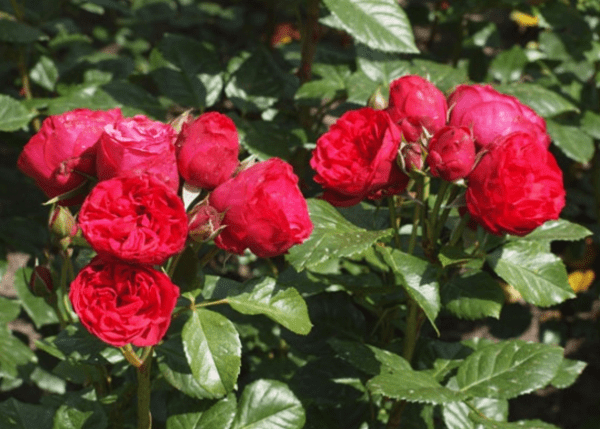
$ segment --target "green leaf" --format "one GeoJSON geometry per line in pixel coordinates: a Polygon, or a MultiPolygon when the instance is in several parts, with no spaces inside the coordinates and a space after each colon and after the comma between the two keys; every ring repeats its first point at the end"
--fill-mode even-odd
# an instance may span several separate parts
{"type": "Polygon", "coordinates": [[[516,43],[511,49],[503,51],[493,59],[489,67],[489,75],[502,83],[514,82],[520,80],[524,68],[528,61],[523,49],[516,43]]]}
{"type": "Polygon", "coordinates": [[[78,323],[69,325],[54,338],[53,343],[63,355],[82,361],[93,364],[106,364],[107,360],[102,356],[102,352],[107,349],[112,349],[112,347],[103,342],[98,338],[87,331],[82,324],[78,323]]]}
{"type": "Polygon", "coordinates": [[[483,429],[561,429],[554,425],[549,424],[539,420],[524,420],[516,422],[499,422],[493,421],[477,415],[474,413],[472,413],[468,416],[471,420],[479,425],[483,426],[483,429]]]}
{"type": "Polygon", "coordinates": [[[245,387],[238,404],[238,408],[231,429],[302,429],[305,423],[305,413],[301,403],[284,383],[272,380],[259,380],[245,387]]]}
{"type": "Polygon", "coordinates": [[[555,145],[559,147],[566,156],[578,162],[584,163],[590,161],[593,157],[595,148],[593,139],[579,127],[559,124],[549,120],[547,123],[547,130],[555,145]]]}
{"type": "Polygon", "coordinates": [[[579,110],[576,106],[555,92],[537,84],[527,83],[520,83],[509,85],[499,85],[495,88],[500,92],[506,93],[517,97],[520,101],[529,106],[538,113],[541,117],[552,117],[567,112],[578,112],[579,110]]]}
{"type": "Polygon", "coordinates": [[[453,278],[450,282],[442,287],[442,292],[441,299],[444,307],[458,318],[474,320],[486,317],[490,317],[499,318],[501,310],[505,300],[504,294],[498,283],[486,272],[479,271],[474,274],[467,275],[453,278]]]}
{"type": "Polygon", "coordinates": [[[159,44],[155,53],[151,58],[155,65],[162,66],[153,70],[152,75],[162,94],[168,97],[179,105],[203,109],[216,103],[221,93],[224,83],[219,58],[214,48],[211,44],[176,34],[166,34],[159,44]],[[156,53],[159,53],[167,64],[157,64],[163,62],[157,57],[156,53]]]}
{"type": "Polygon", "coordinates": [[[589,135],[595,139],[600,139],[600,115],[589,111],[585,111],[581,120],[581,129],[589,135]]]}
{"type": "Polygon", "coordinates": [[[45,325],[59,322],[58,321],[57,317],[51,306],[46,303],[43,298],[40,298],[33,295],[29,289],[28,282],[31,275],[32,269],[27,267],[18,269],[15,274],[14,287],[19,297],[23,307],[33,321],[36,327],[39,328],[45,325]]]}
{"type": "Polygon", "coordinates": [[[592,232],[586,228],[578,224],[573,223],[564,219],[546,221],[545,223],[537,228],[529,234],[518,239],[525,240],[547,240],[576,241],[592,235],[592,232]]]}
{"type": "Polygon", "coordinates": [[[306,100],[314,101],[320,103],[324,100],[331,100],[345,93],[348,78],[351,74],[351,70],[347,64],[315,64],[313,71],[313,80],[305,83],[296,91],[295,100],[304,102],[306,100]],[[316,75],[321,78],[316,79],[316,75]]]}
{"type": "Polygon", "coordinates": [[[324,0],[325,5],[337,19],[340,26],[357,40],[371,48],[387,52],[414,53],[419,52],[415,44],[414,38],[408,17],[395,0],[324,0]]]}
{"type": "Polygon", "coordinates": [[[389,247],[377,247],[377,251],[381,254],[393,273],[396,277],[396,281],[402,285],[410,297],[419,305],[438,334],[440,334],[435,324],[435,320],[440,310],[441,306],[439,290],[439,284],[437,280],[437,270],[435,266],[419,258],[389,247]]]}
{"type": "MultiPolygon", "coordinates": [[[[442,410],[443,419],[447,429],[477,429],[476,425],[471,419],[469,414],[473,412],[471,407],[465,402],[457,402],[453,403],[444,404],[442,410]]],[[[466,402],[475,408],[486,417],[494,421],[504,421],[508,416],[508,401],[488,398],[475,398],[466,402]]]]}
{"type": "Polygon", "coordinates": [[[485,397],[501,399],[510,399],[545,386],[554,378],[561,365],[563,350],[558,347],[535,343],[529,343],[519,340],[513,340],[487,346],[477,350],[465,359],[464,363],[459,367],[457,375],[457,382],[461,393],[473,397],[485,397]]]}
{"type": "Polygon", "coordinates": [[[318,271],[327,265],[333,259],[352,256],[365,251],[375,243],[390,235],[391,230],[377,231],[368,231],[358,227],[349,222],[331,205],[323,200],[307,199],[310,216],[314,226],[313,232],[307,241],[300,245],[292,247],[286,257],[288,261],[298,271],[306,269],[314,271],[318,271]]]}
{"type": "Polygon", "coordinates": [[[182,331],[182,339],[184,351],[193,375],[200,386],[216,397],[224,396],[235,388],[241,365],[241,341],[233,323],[219,313],[203,309],[193,312],[189,320],[185,324],[182,331]]]}
{"type": "Polygon", "coordinates": [[[555,387],[559,389],[563,389],[572,385],[587,365],[586,362],[568,359],[563,359],[560,366],[558,371],[554,378],[551,380],[551,384],[555,387]]]}
{"type": "Polygon", "coordinates": [[[392,398],[405,400],[409,402],[423,402],[439,404],[464,400],[464,395],[443,386],[427,371],[415,371],[405,359],[400,356],[385,350],[379,349],[372,346],[366,346],[381,364],[380,373],[368,381],[367,386],[372,393],[385,395],[392,398]]]}
{"type": "Polygon", "coordinates": [[[42,31],[36,28],[22,22],[7,20],[9,19],[0,19],[0,40],[5,42],[26,44],[42,40],[46,40],[49,38],[42,31]]]}
{"type": "Polygon", "coordinates": [[[510,242],[488,255],[488,261],[496,273],[505,281],[519,291],[525,301],[535,305],[545,307],[560,303],[575,296],[568,282],[566,269],[560,258],[546,250],[544,244],[537,241],[518,240],[520,241],[510,242]]]}
{"type": "Polygon", "coordinates": [[[13,299],[9,299],[2,296],[0,296],[0,325],[6,324],[15,319],[19,315],[21,307],[19,301],[13,299]]]}
{"type": "Polygon", "coordinates": [[[248,282],[242,290],[228,296],[227,300],[233,309],[243,314],[252,315],[259,314],[263,314],[295,333],[305,335],[309,333],[312,327],[309,317],[307,307],[305,302],[295,288],[283,288],[277,285],[275,279],[269,278],[257,279],[248,282]]]}
{"type": "Polygon", "coordinates": [[[420,76],[429,80],[433,84],[438,87],[441,91],[448,92],[458,85],[468,81],[469,79],[466,68],[458,68],[432,61],[417,58],[412,61],[411,73],[420,75],[420,76]]]}
{"type": "Polygon", "coordinates": [[[357,64],[360,69],[369,79],[375,82],[381,83],[387,86],[394,80],[398,78],[411,73],[411,63],[406,60],[399,59],[397,55],[386,53],[372,49],[363,44],[356,45],[357,64]]]}
{"type": "Polygon", "coordinates": [[[102,405],[99,403],[94,390],[82,393],[72,393],[67,396],[65,403],[58,408],[54,417],[54,424],[52,429],[104,429],[109,427],[108,423],[108,419],[102,405]]]}
{"type": "Polygon", "coordinates": [[[46,406],[29,404],[21,402],[11,397],[7,401],[0,403],[0,427],[3,429],[51,429],[54,413],[54,409],[46,406]]]}
{"type": "Polygon", "coordinates": [[[46,56],[42,56],[36,65],[32,68],[30,72],[31,80],[39,85],[45,89],[49,91],[53,91],[57,82],[59,74],[58,70],[53,60],[46,56]]]}
{"type": "Polygon", "coordinates": [[[37,358],[27,345],[10,333],[6,327],[0,326],[0,379],[5,378],[11,378],[15,379],[19,377],[19,368],[33,362],[37,362],[37,358]]]}
{"type": "Polygon", "coordinates": [[[234,395],[230,395],[214,403],[206,401],[187,400],[175,397],[169,404],[169,416],[166,423],[166,429],[200,429],[221,428],[225,429],[230,427],[236,412],[236,399],[234,395]]]}
{"type": "Polygon", "coordinates": [[[18,130],[26,126],[35,115],[36,114],[31,113],[18,101],[6,95],[0,94],[0,131],[9,132],[18,130]]]}
{"type": "MultiPolygon", "coordinates": [[[[346,102],[356,104],[360,106],[366,106],[368,101],[371,96],[381,85],[365,76],[361,70],[358,71],[349,76],[346,80],[347,96],[346,102]]],[[[387,84],[384,89],[382,87],[382,92],[387,91],[387,84]]],[[[386,99],[387,96],[383,95],[386,99]]]]}

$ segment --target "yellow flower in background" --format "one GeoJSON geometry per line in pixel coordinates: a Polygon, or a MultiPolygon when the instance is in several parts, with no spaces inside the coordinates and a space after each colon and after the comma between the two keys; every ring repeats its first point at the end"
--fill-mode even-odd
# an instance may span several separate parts
{"type": "Polygon", "coordinates": [[[574,271],[568,275],[568,280],[571,287],[575,293],[585,292],[591,285],[595,279],[595,275],[594,270],[588,269],[586,270],[580,270],[574,271]]]}
{"type": "Polygon", "coordinates": [[[514,11],[510,13],[510,18],[518,24],[521,28],[528,27],[533,27],[538,26],[539,22],[539,18],[537,16],[533,16],[519,11],[514,11]]]}

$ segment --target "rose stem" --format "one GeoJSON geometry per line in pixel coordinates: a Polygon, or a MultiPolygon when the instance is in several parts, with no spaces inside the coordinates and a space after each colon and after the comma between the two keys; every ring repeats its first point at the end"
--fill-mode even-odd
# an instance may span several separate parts
{"type": "Polygon", "coordinates": [[[438,222],[442,219],[439,219],[439,211],[448,189],[450,185],[450,183],[444,180],[443,180],[438,191],[433,209],[431,215],[431,234],[430,238],[432,242],[431,244],[435,247],[439,235],[438,231],[442,232],[438,222]]]}
{"type": "Polygon", "coordinates": [[[152,420],[150,410],[150,396],[151,388],[150,377],[153,346],[145,347],[142,355],[144,358],[141,365],[137,368],[138,390],[138,429],[151,429],[152,425],[152,420]]]}
{"type": "Polygon", "coordinates": [[[401,217],[397,217],[396,206],[396,202],[393,196],[387,197],[389,209],[390,225],[393,230],[393,234],[395,243],[397,249],[401,250],[401,244],[399,232],[399,229],[401,221],[401,217]]]}

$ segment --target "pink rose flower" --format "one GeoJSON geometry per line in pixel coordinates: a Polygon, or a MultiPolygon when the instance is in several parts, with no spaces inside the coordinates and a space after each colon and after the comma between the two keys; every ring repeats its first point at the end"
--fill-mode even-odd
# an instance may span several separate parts
{"type": "Polygon", "coordinates": [[[435,177],[439,177],[447,181],[452,181],[466,177],[472,169],[475,161],[475,145],[468,128],[464,127],[460,127],[446,126],[434,134],[429,143],[428,148],[429,153],[427,157],[427,162],[431,170],[431,174],[435,177]]]}
{"type": "Polygon", "coordinates": [[[131,118],[124,118],[106,127],[104,132],[100,138],[97,160],[97,172],[99,180],[106,180],[118,176],[129,175],[152,174],[164,182],[173,190],[177,192],[179,185],[179,175],[177,168],[174,143],[177,136],[172,126],[161,122],[151,120],[143,115],[138,115],[131,118]]]}
{"type": "Polygon", "coordinates": [[[260,257],[271,257],[283,254],[293,245],[301,243],[309,237],[313,228],[308,212],[307,204],[298,187],[298,179],[289,164],[277,158],[273,158],[266,161],[258,163],[242,171],[236,176],[220,185],[210,194],[209,202],[219,213],[225,213],[222,223],[225,227],[215,239],[217,246],[232,253],[241,254],[247,248],[260,257]]]}
{"type": "MultiPolygon", "coordinates": [[[[76,188],[86,180],[86,176],[96,176],[96,160],[97,144],[105,126],[114,123],[121,118],[121,112],[119,108],[106,111],[94,111],[87,109],[78,109],[49,117],[45,119],[40,130],[28,141],[19,157],[17,164],[18,168],[24,173],[35,180],[37,184],[49,198],[63,194],[76,188]]],[[[80,203],[84,196],[60,202],[67,205],[80,203]]]]}

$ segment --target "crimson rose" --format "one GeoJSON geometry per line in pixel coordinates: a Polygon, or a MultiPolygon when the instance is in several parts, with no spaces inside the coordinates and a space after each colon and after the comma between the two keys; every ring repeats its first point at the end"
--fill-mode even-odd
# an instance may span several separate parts
{"type": "MultiPolygon", "coordinates": [[[[96,146],[105,125],[112,124],[121,118],[121,110],[117,108],[106,111],[94,111],[87,109],[78,109],[58,115],[50,116],[44,120],[41,128],[27,143],[19,157],[17,164],[18,168],[24,173],[35,180],[37,184],[44,192],[50,198],[63,194],[74,189],[87,179],[84,175],[95,176],[96,172],[96,146]]],[[[76,204],[81,202],[82,198],[63,201],[62,204],[76,204]]]]}
{"type": "Polygon", "coordinates": [[[514,132],[525,132],[531,134],[532,138],[546,148],[550,145],[550,139],[546,132],[546,122],[530,108],[522,103],[515,97],[500,93],[489,85],[459,85],[449,97],[450,114],[449,125],[458,126],[464,126],[472,130],[477,148],[485,147],[492,143],[497,137],[504,136],[514,132]]]}
{"type": "Polygon", "coordinates": [[[429,153],[427,157],[427,162],[431,170],[431,174],[435,177],[439,177],[447,181],[452,181],[466,177],[470,172],[473,167],[475,160],[475,146],[469,129],[465,127],[460,127],[446,126],[434,134],[429,143],[428,147],[429,153]]]}
{"type": "Polygon", "coordinates": [[[188,184],[201,188],[211,190],[231,177],[238,165],[239,143],[237,131],[234,123],[229,117],[217,112],[209,112],[200,116],[194,121],[190,123],[184,123],[176,143],[177,151],[177,159],[179,171],[188,184]]]}
{"type": "Polygon", "coordinates": [[[98,150],[97,165],[98,179],[104,180],[123,175],[129,175],[152,174],[164,182],[173,190],[177,192],[179,184],[179,174],[177,168],[174,143],[177,136],[174,128],[170,125],[151,120],[143,115],[138,115],[131,118],[124,118],[106,127],[104,132],[100,138],[98,150]]]}
{"type": "Polygon", "coordinates": [[[506,233],[522,236],[527,234],[548,220],[558,219],[560,213],[565,204],[565,191],[562,179],[562,172],[551,153],[530,134],[518,132],[505,136],[489,147],[468,177],[468,186],[466,194],[467,208],[473,219],[493,234],[500,235],[506,233]]]}
{"type": "Polygon", "coordinates": [[[156,345],[165,334],[170,324],[172,313],[179,295],[179,290],[164,273],[148,267],[123,263],[105,261],[101,257],[97,257],[81,270],[70,286],[69,298],[82,324],[92,333],[103,341],[116,347],[120,347],[130,343],[139,347],[156,345]]]}
{"type": "Polygon", "coordinates": [[[424,128],[433,134],[446,124],[447,105],[445,96],[437,87],[427,80],[417,75],[408,75],[395,80],[390,85],[389,104],[387,110],[394,122],[400,125],[405,140],[416,143],[424,128]]]}
{"type": "Polygon", "coordinates": [[[210,205],[218,212],[225,213],[222,223],[225,227],[215,239],[215,244],[221,248],[233,253],[240,254],[247,248],[260,257],[272,257],[285,253],[289,248],[306,240],[312,232],[313,226],[309,217],[307,205],[298,187],[298,179],[289,164],[277,158],[273,158],[266,161],[255,164],[219,186],[209,196],[210,205]]]}
{"type": "Polygon", "coordinates": [[[117,258],[130,263],[151,264],[162,264],[169,257],[181,251],[185,244],[187,233],[187,217],[182,200],[161,181],[150,175],[143,176],[119,177],[100,182],[94,187],[82,205],[78,218],[84,237],[98,254],[106,258],[117,258]]]}
{"type": "Polygon", "coordinates": [[[350,206],[358,203],[365,198],[375,199],[403,192],[408,182],[408,176],[402,173],[396,162],[397,154],[402,136],[400,130],[385,111],[375,110],[368,107],[345,112],[318,141],[309,164],[317,173],[313,179],[324,187],[323,198],[335,206],[350,206]]]}

